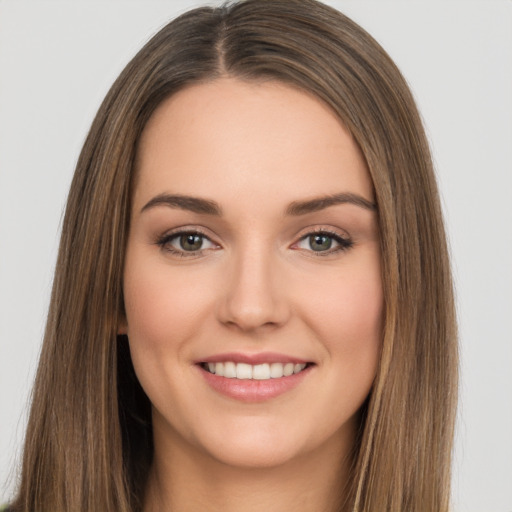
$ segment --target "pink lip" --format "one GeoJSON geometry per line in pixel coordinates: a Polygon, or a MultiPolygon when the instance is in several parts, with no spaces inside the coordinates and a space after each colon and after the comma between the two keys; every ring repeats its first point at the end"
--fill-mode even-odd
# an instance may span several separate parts
{"type": "Polygon", "coordinates": [[[278,353],[266,352],[251,354],[246,354],[234,352],[231,353],[226,353],[213,355],[197,361],[197,363],[210,363],[225,362],[244,363],[252,365],[267,363],[272,363],[276,362],[284,364],[288,363],[301,364],[305,364],[310,361],[278,353]]]}
{"type": "MultiPolygon", "coordinates": [[[[237,400],[243,402],[250,403],[263,402],[281,395],[295,388],[305,379],[314,366],[308,366],[301,372],[286,377],[276,378],[272,378],[267,380],[241,379],[222,377],[211,373],[198,364],[196,366],[201,373],[207,384],[215,391],[223,395],[237,400]]],[[[231,359],[222,359],[221,361],[228,361],[231,359]]]]}

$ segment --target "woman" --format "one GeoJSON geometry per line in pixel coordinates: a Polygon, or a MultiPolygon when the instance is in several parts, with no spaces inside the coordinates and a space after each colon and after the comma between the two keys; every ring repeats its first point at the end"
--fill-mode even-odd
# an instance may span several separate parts
{"type": "Polygon", "coordinates": [[[403,78],[383,50],[362,29],[336,11],[311,0],[247,1],[216,9],[205,8],[188,12],[162,29],[127,66],[107,96],[93,124],[78,163],[68,201],[46,333],[27,433],[20,489],[12,510],[287,510],[447,510],[457,373],[453,301],[445,238],[429,152],[417,110],[403,78]]]}

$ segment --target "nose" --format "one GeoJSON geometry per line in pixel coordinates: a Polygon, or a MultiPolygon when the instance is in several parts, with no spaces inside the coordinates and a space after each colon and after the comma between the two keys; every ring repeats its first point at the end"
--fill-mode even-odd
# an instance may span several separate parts
{"type": "Polygon", "coordinates": [[[278,267],[277,256],[264,248],[257,249],[252,247],[234,256],[231,262],[229,275],[223,293],[223,297],[219,304],[218,316],[220,321],[227,326],[234,327],[244,332],[257,331],[284,325],[290,317],[290,306],[287,299],[286,288],[282,273],[278,267]]]}

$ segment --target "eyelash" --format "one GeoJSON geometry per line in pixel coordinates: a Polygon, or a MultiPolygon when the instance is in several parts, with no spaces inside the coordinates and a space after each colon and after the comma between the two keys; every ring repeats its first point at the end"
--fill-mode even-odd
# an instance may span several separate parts
{"type": "Polygon", "coordinates": [[[353,247],[354,243],[350,238],[341,236],[340,234],[332,231],[320,228],[311,231],[301,237],[294,245],[296,245],[301,242],[313,236],[318,235],[323,235],[331,239],[339,245],[333,249],[329,249],[325,251],[317,251],[305,249],[308,252],[314,257],[326,257],[332,255],[336,253],[340,253],[348,250],[353,247]]]}
{"type": "MultiPolygon", "coordinates": [[[[178,250],[170,245],[172,241],[184,235],[193,236],[199,236],[203,240],[205,239],[214,244],[206,234],[195,228],[190,230],[184,230],[166,234],[160,237],[156,240],[156,244],[163,250],[168,252],[176,256],[184,258],[191,257],[200,257],[207,249],[200,249],[193,251],[178,250]]],[[[337,233],[324,229],[318,229],[309,232],[302,236],[294,245],[296,245],[306,240],[310,237],[317,235],[322,235],[332,239],[338,246],[333,249],[329,249],[325,251],[315,251],[312,249],[302,249],[310,254],[314,257],[325,257],[337,253],[346,251],[353,247],[354,243],[350,238],[343,237],[337,233]]]]}
{"type": "Polygon", "coordinates": [[[188,230],[184,230],[165,234],[157,239],[156,243],[161,249],[174,255],[175,256],[186,258],[189,257],[197,257],[202,255],[206,249],[200,249],[196,251],[191,251],[179,250],[171,246],[170,243],[174,240],[180,237],[185,235],[198,236],[209,241],[213,244],[208,236],[199,230],[195,229],[188,230]]]}

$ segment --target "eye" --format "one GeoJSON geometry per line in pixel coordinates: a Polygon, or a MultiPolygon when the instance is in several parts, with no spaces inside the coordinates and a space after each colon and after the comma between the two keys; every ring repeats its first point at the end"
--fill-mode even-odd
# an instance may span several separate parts
{"type": "Polygon", "coordinates": [[[205,235],[196,231],[186,231],[165,235],[158,240],[157,243],[162,249],[181,256],[191,256],[199,254],[204,250],[219,248],[205,235]]]}
{"type": "Polygon", "coordinates": [[[346,250],[352,247],[353,243],[350,239],[338,235],[340,234],[323,231],[310,233],[300,239],[300,240],[296,245],[297,248],[318,253],[315,255],[324,255],[346,250]]]}

